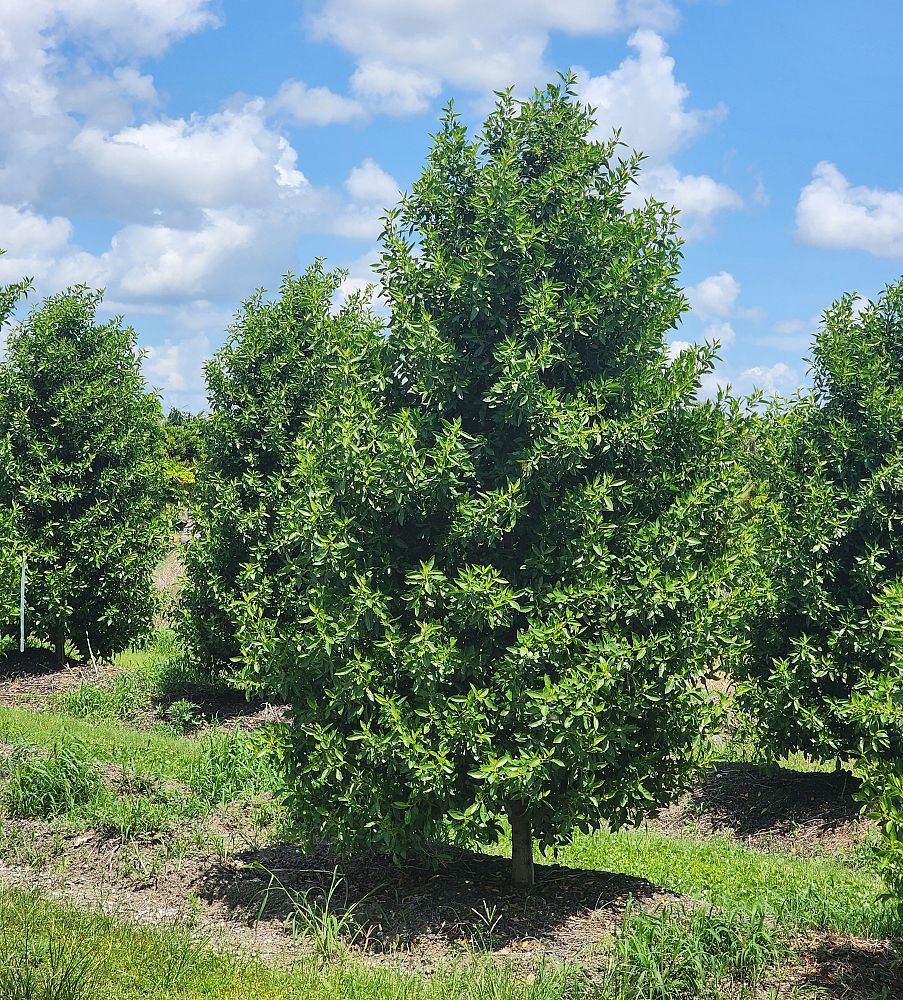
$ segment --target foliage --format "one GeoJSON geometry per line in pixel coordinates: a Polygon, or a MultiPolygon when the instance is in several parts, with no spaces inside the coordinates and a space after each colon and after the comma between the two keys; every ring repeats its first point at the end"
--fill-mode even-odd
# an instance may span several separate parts
{"type": "Polygon", "coordinates": [[[761,995],[756,988],[769,968],[779,962],[789,951],[779,932],[769,925],[761,911],[748,914],[701,909],[686,913],[670,907],[651,914],[632,907],[625,914],[623,928],[613,944],[609,968],[603,978],[603,995],[632,1000],[706,1000],[728,995],[749,998],[761,995]]]}
{"type": "Polygon", "coordinates": [[[199,469],[193,505],[194,539],[186,554],[188,580],[179,598],[183,612],[182,631],[194,659],[212,673],[228,674],[242,647],[235,633],[243,614],[247,595],[265,602],[267,587],[285,561],[285,554],[270,549],[271,524],[278,508],[286,501],[287,475],[298,461],[299,437],[313,408],[338,377],[332,365],[351,370],[360,353],[379,347],[379,322],[367,314],[360,300],[353,298],[334,313],[331,305],[344,275],[326,272],[319,261],[299,277],[286,276],[276,302],[265,301],[261,292],[246,302],[231,328],[228,342],[207,366],[210,412],[206,435],[206,457],[199,469]]]}
{"type": "Polygon", "coordinates": [[[293,705],[295,723],[279,744],[297,793],[293,805],[303,826],[350,850],[372,843],[399,855],[440,837],[487,843],[499,838],[505,812],[524,816],[542,845],[565,840],[573,829],[633,822],[667,802],[692,772],[707,706],[697,678],[731,650],[730,556],[725,551],[738,490],[729,456],[731,416],[715,403],[694,403],[701,375],[710,368],[715,348],[691,348],[670,360],[665,339],[685,306],[675,280],[681,255],[674,214],[656,202],[627,207],[641,157],[620,158],[618,141],[592,142],[593,116],[576,102],[570,80],[522,102],[504,94],[476,142],[449,110],[414,192],[388,215],[379,270],[392,317],[386,337],[377,338],[364,314],[321,323],[308,365],[281,361],[254,382],[236,364],[270,338],[308,343],[312,324],[287,317],[288,305],[252,306],[228,351],[211,367],[211,461],[225,470],[200,517],[223,522],[222,497],[237,540],[229,560],[217,559],[215,578],[238,580],[239,600],[226,596],[246,683],[276,691],[293,705]],[[318,379],[282,452],[274,457],[286,427],[271,416],[311,373],[318,379]]]}
{"type": "Polygon", "coordinates": [[[0,480],[0,510],[17,500],[19,531],[28,551],[29,575],[27,613],[31,633],[54,641],[60,653],[67,639],[86,655],[89,638],[95,655],[108,655],[122,649],[150,628],[155,604],[151,573],[163,550],[166,529],[162,438],[159,401],[145,391],[134,332],[117,319],[99,325],[94,317],[101,300],[99,294],[80,286],[49,298],[10,332],[5,359],[0,364],[0,443],[9,455],[0,480]]]}
{"type": "MultiPolygon", "coordinates": [[[[3,495],[2,483],[9,478],[10,442],[0,433],[0,652],[14,641],[13,634],[18,623],[20,563],[22,548],[18,530],[16,497],[3,495]]],[[[16,305],[30,287],[28,281],[11,285],[0,285],[0,351],[2,351],[5,334],[3,328],[16,305]]]]}
{"type": "Polygon", "coordinates": [[[166,470],[174,498],[184,506],[188,506],[195,481],[198,467],[204,460],[204,434],[205,418],[203,414],[195,414],[174,407],[170,409],[163,422],[163,430],[167,463],[166,470]]]}
{"type": "MultiPolygon", "coordinates": [[[[903,662],[892,650],[891,636],[898,625],[903,604],[896,584],[903,570],[903,282],[888,287],[877,301],[864,306],[851,295],[844,296],[825,313],[813,347],[814,392],[795,399],[790,407],[777,402],[756,425],[750,462],[764,492],[757,551],[761,575],[760,598],[749,623],[749,654],[743,664],[742,702],[752,711],[763,730],[762,742],[776,755],[798,749],[823,759],[855,756],[862,737],[861,713],[851,711],[853,702],[888,684],[895,688],[903,682],[903,662]]],[[[903,727],[887,727],[883,747],[871,746],[869,752],[899,759],[903,753],[903,727]]]]}

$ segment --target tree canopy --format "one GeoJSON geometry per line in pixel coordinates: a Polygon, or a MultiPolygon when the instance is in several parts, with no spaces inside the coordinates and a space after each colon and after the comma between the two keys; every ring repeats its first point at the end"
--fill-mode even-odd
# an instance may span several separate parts
{"type": "Polygon", "coordinates": [[[634,207],[630,199],[641,159],[614,140],[593,142],[595,123],[566,81],[522,102],[505,93],[475,140],[450,108],[412,193],[387,218],[379,270],[390,317],[383,337],[361,308],[343,325],[292,318],[284,302],[247,309],[234,343],[210,370],[212,457],[226,450],[237,467],[217,487],[217,496],[268,480],[269,502],[244,505],[251,512],[228,526],[229,544],[251,550],[232,633],[246,680],[276,690],[293,704],[295,722],[283,744],[301,823],[347,849],[374,843],[400,855],[441,836],[481,842],[496,840],[506,814],[514,826],[516,882],[532,880],[531,840],[552,845],[576,829],[635,821],[668,801],[692,771],[706,710],[698,678],[731,645],[728,536],[736,481],[725,443],[729,424],[718,404],[694,402],[701,375],[711,367],[714,348],[692,348],[670,358],[665,338],[686,306],[677,284],[680,248],[674,213],[653,200],[634,207]],[[269,378],[232,377],[235,353],[253,352],[261,337],[309,343],[306,353],[323,359],[313,392],[304,366],[283,366],[280,350],[264,351],[269,378]],[[291,427],[280,417],[283,391],[304,416],[291,427]]]}
{"type": "Polygon", "coordinates": [[[150,574],[164,548],[167,527],[160,404],[156,396],[146,393],[134,331],[117,319],[99,324],[95,318],[101,295],[80,286],[48,298],[10,331],[4,360],[0,361],[0,457],[7,456],[0,471],[0,509],[17,505],[16,527],[28,559],[27,613],[31,633],[51,639],[61,656],[68,640],[84,653],[109,654],[125,648],[151,626],[155,601],[150,574]]]}

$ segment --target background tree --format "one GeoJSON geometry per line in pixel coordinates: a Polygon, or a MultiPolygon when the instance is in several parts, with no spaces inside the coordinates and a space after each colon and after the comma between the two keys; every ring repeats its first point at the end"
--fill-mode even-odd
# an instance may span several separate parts
{"type": "Polygon", "coordinates": [[[163,422],[164,437],[167,462],[167,473],[170,483],[174,502],[178,505],[181,511],[188,508],[196,479],[198,467],[204,459],[204,434],[205,416],[173,407],[168,412],[163,422]]]}
{"type": "MultiPolygon", "coordinates": [[[[760,419],[754,435],[753,472],[763,488],[764,502],[758,522],[757,561],[762,583],[751,620],[741,699],[763,730],[762,743],[775,756],[798,749],[820,759],[856,756],[864,731],[851,702],[893,679],[894,686],[903,679],[893,647],[894,631],[887,618],[885,596],[903,574],[903,282],[888,286],[878,301],[864,306],[851,294],[840,299],[824,315],[813,345],[813,392],[799,396],[788,405],[778,402],[760,419]]],[[[890,755],[903,757],[903,725],[885,727],[890,755]]]]}
{"type": "Polygon", "coordinates": [[[87,654],[88,634],[95,654],[111,654],[124,648],[150,627],[155,601],[150,574],[165,548],[167,529],[160,403],[145,391],[134,331],[117,319],[100,324],[95,317],[101,294],[79,287],[47,299],[10,332],[5,359],[0,364],[0,436],[8,450],[7,472],[1,484],[0,508],[17,501],[19,528],[29,559],[28,616],[32,633],[49,638],[62,658],[67,640],[87,654]]]}
{"type": "MultiPolygon", "coordinates": [[[[300,822],[348,850],[375,843],[399,855],[435,839],[494,842],[506,814],[512,824],[515,883],[532,882],[532,843],[553,844],[580,829],[634,822],[666,803],[692,772],[706,707],[697,679],[730,644],[726,546],[734,480],[723,446],[731,424],[716,404],[694,404],[700,376],[711,367],[713,348],[690,348],[670,362],[665,337],[685,307],[676,283],[681,251],[674,214],[657,202],[628,207],[640,156],[621,157],[618,141],[592,142],[593,114],[577,103],[570,80],[522,103],[505,94],[475,141],[449,109],[414,191],[388,217],[379,269],[392,320],[382,345],[359,337],[362,361],[348,367],[348,351],[332,352],[327,391],[307,408],[303,436],[266,517],[270,562],[247,580],[237,627],[244,670],[292,702],[295,722],[281,746],[296,788],[295,806],[300,822]]],[[[264,461],[267,420],[249,414],[247,463],[264,461]]]]}
{"type": "MultiPolygon", "coordinates": [[[[9,441],[0,436],[0,653],[6,643],[13,641],[13,633],[19,618],[21,542],[19,536],[17,521],[17,512],[14,499],[4,487],[9,475],[9,441]]],[[[0,357],[5,347],[6,325],[15,307],[30,287],[30,282],[25,281],[9,285],[0,285],[0,357]]],[[[0,247],[0,256],[5,251],[0,247]]]]}
{"type": "MultiPolygon", "coordinates": [[[[207,366],[209,414],[204,433],[205,460],[199,465],[192,507],[194,539],[187,552],[187,583],[181,594],[183,635],[195,660],[213,674],[232,675],[243,648],[237,632],[242,623],[242,608],[247,594],[252,594],[265,615],[273,578],[283,560],[272,539],[274,511],[286,500],[286,475],[298,462],[309,412],[330,389],[331,353],[345,349],[356,359],[381,342],[379,321],[367,313],[360,299],[353,298],[337,311],[331,308],[344,274],[326,271],[319,261],[299,277],[286,276],[276,301],[266,301],[261,291],[246,302],[231,328],[228,341],[207,366]]],[[[241,680],[249,689],[260,685],[253,664],[241,680]]]]}

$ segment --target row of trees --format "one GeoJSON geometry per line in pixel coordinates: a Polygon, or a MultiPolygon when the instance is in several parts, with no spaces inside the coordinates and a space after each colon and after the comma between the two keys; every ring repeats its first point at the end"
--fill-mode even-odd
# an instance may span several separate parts
{"type": "MultiPolygon", "coordinates": [[[[728,675],[773,757],[794,749],[861,768],[885,825],[889,881],[901,886],[903,708],[900,460],[903,446],[903,284],[863,310],[846,297],[827,312],[813,351],[814,390],[789,402],[743,408],[728,397],[698,400],[699,381],[714,366],[714,347],[692,347],[671,358],[665,340],[687,306],[678,286],[681,252],[676,217],[661,203],[627,204],[641,159],[589,138],[595,123],[567,80],[522,103],[505,94],[475,140],[449,109],[419,181],[386,220],[378,269],[389,320],[373,315],[363,295],[335,307],[341,276],[317,263],[268,301],[260,293],[246,302],[207,372],[210,414],[192,460],[198,464],[181,631],[193,657],[249,690],[262,690],[292,703],[295,723],[275,737],[302,825],[349,850],[374,843],[399,855],[439,838],[489,843],[511,822],[515,882],[532,882],[532,844],[552,845],[579,829],[636,822],[668,801],[695,770],[716,714],[703,680],[728,675]]],[[[59,553],[91,553],[99,575],[65,605],[69,636],[94,629],[100,650],[119,648],[148,622],[148,577],[162,534],[160,412],[139,382],[133,335],[118,323],[96,326],[93,295],[80,289],[44,304],[13,333],[0,381],[0,515],[16,520],[50,596],[33,614],[51,637],[61,618],[59,553]],[[84,426],[87,440],[108,420],[110,449],[58,448],[53,428],[84,426]],[[103,403],[114,382],[128,392],[115,417],[103,403]],[[106,484],[105,516],[84,498],[98,481],[106,484]],[[45,384],[28,373],[35,364],[60,372],[45,384]],[[92,362],[102,340],[117,363],[92,362]],[[77,389],[96,370],[98,391],[77,389]]]]}

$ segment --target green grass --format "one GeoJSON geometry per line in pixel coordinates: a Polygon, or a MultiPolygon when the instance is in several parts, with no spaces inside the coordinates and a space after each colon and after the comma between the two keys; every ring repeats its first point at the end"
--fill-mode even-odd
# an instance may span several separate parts
{"type": "Polygon", "coordinates": [[[810,928],[875,937],[901,935],[903,928],[891,908],[881,902],[882,882],[876,870],[853,859],[818,857],[798,858],[778,853],[765,853],[747,849],[726,838],[677,838],[646,831],[577,835],[571,843],[557,852],[557,861],[571,867],[626,873],[730,910],[750,912],[760,910],[772,914],[783,927],[810,928]]]}
{"type": "Polygon", "coordinates": [[[228,1000],[432,1000],[565,1000],[585,996],[580,975],[573,970],[541,969],[533,983],[503,969],[493,969],[486,963],[467,963],[441,970],[429,978],[410,975],[391,967],[370,969],[352,960],[330,965],[313,959],[303,961],[290,970],[268,967],[262,963],[212,951],[186,927],[157,931],[51,903],[37,894],[5,889],[0,892],[0,990],[4,1000],[84,1000],[101,996],[108,1000],[136,1000],[147,997],[163,1000],[206,998],[228,1000]],[[33,991],[16,993],[16,985],[30,976],[33,991]],[[53,990],[68,978],[74,984],[72,990],[53,990]]]}
{"type": "Polygon", "coordinates": [[[101,720],[91,722],[54,714],[0,708],[0,738],[17,748],[6,764],[8,779],[2,796],[11,815],[48,819],[58,817],[72,825],[93,827],[126,838],[168,828],[181,819],[204,815],[229,802],[247,800],[278,789],[278,779],[270,764],[261,756],[251,734],[210,728],[188,738],[160,730],[138,730],[101,720]],[[101,765],[114,765],[115,782],[101,779],[101,765]]]}
{"type": "Polygon", "coordinates": [[[665,912],[651,915],[636,911],[627,915],[621,935],[606,944],[600,975],[591,981],[575,968],[540,964],[532,977],[478,955],[466,956],[425,976],[402,972],[397,966],[367,967],[354,958],[329,963],[313,956],[286,970],[212,950],[185,925],[163,930],[145,928],[49,901],[36,893],[0,889],[0,994],[7,1000],[81,1000],[101,996],[109,1000],[133,1000],[151,995],[159,1000],[265,1000],[573,1000],[700,1000],[711,997],[751,998],[763,977],[787,954],[787,949],[760,916],[665,912]]]}

